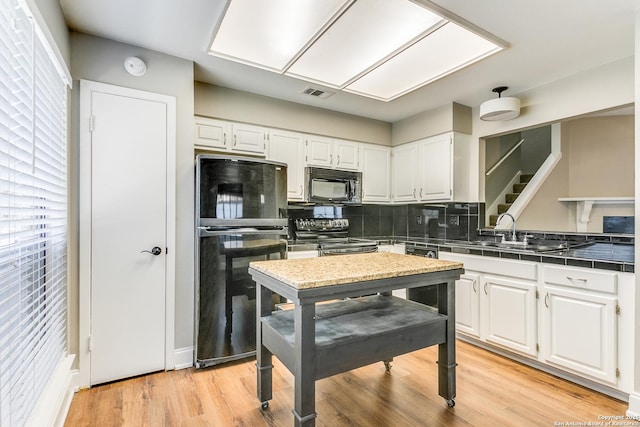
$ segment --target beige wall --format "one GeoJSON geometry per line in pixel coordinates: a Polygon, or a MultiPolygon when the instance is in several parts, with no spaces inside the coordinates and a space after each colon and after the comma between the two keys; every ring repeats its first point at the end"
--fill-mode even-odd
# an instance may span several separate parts
{"type": "Polygon", "coordinates": [[[204,83],[195,82],[195,101],[194,110],[197,115],[290,130],[300,132],[389,146],[391,142],[391,127],[390,123],[313,107],[204,83]]]}
{"type": "Polygon", "coordinates": [[[394,146],[453,131],[471,135],[472,130],[471,125],[471,108],[457,103],[452,103],[427,111],[423,112],[393,123],[392,130],[392,145],[394,146]]]}
{"type": "MultiPolygon", "coordinates": [[[[562,159],[522,214],[518,219],[518,228],[533,230],[576,231],[576,203],[558,202],[558,197],[634,197],[634,116],[612,116],[577,119],[562,123],[561,137],[562,149],[562,159]]],[[[634,214],[634,205],[595,205],[586,230],[596,233],[602,232],[602,216],[609,215],[630,216],[634,214]]]]}
{"type": "Polygon", "coordinates": [[[69,312],[69,353],[78,353],[78,280],[77,276],[78,240],[78,152],[79,126],[77,118],[79,113],[79,79],[83,79],[169,95],[176,98],[177,121],[176,176],[176,198],[177,210],[176,237],[175,344],[176,348],[192,347],[193,343],[194,295],[194,217],[193,208],[194,204],[193,115],[193,62],[133,46],[80,33],[71,33],[71,71],[75,81],[72,99],[72,116],[70,122],[71,145],[69,153],[70,161],[70,197],[71,203],[70,255],[69,312]],[[141,77],[130,76],[123,67],[123,60],[129,56],[138,56],[147,63],[147,73],[141,77]]]}

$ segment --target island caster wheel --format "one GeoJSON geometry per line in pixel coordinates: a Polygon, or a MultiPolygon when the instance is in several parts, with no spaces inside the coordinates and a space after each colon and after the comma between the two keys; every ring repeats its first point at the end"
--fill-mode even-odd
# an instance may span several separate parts
{"type": "Polygon", "coordinates": [[[268,409],[269,407],[269,402],[267,401],[261,403],[261,409],[264,410],[268,409]]]}
{"type": "Polygon", "coordinates": [[[391,372],[390,371],[392,367],[392,365],[390,361],[384,361],[383,363],[384,363],[385,369],[387,372],[391,372]]]}
{"type": "Polygon", "coordinates": [[[447,399],[446,402],[447,406],[450,408],[454,407],[455,405],[455,400],[453,399],[447,399]]]}

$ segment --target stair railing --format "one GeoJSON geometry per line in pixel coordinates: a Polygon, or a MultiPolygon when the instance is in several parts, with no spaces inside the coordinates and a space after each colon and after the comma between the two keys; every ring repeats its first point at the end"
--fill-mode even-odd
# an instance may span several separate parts
{"type": "Polygon", "coordinates": [[[504,155],[486,172],[486,176],[488,176],[493,172],[514,152],[520,147],[525,140],[523,137],[518,143],[517,143],[504,155]]]}

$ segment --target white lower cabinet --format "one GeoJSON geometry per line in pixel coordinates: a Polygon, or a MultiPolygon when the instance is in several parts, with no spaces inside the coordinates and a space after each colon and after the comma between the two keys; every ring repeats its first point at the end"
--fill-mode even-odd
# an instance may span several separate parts
{"type": "Polygon", "coordinates": [[[536,282],[529,282],[506,277],[499,277],[485,274],[482,280],[482,293],[483,299],[482,310],[484,311],[483,334],[486,341],[535,357],[537,353],[536,290],[537,286],[536,282]]]}
{"type": "Polygon", "coordinates": [[[456,327],[459,331],[475,337],[480,337],[480,313],[479,309],[480,285],[480,279],[478,274],[472,273],[465,273],[456,281],[455,285],[456,301],[455,299],[456,327]]]}
{"type": "Polygon", "coordinates": [[[618,301],[616,289],[617,274],[574,268],[544,266],[544,330],[543,355],[545,362],[563,367],[613,384],[617,382],[618,363],[617,359],[618,301]]]}
{"type": "Polygon", "coordinates": [[[509,260],[469,255],[440,252],[440,259],[462,262],[465,268],[465,273],[456,283],[456,325],[459,332],[527,356],[537,357],[537,322],[536,309],[537,265],[532,262],[509,260]]]}
{"type": "Polygon", "coordinates": [[[632,337],[634,333],[635,307],[635,277],[633,273],[627,273],[454,253],[440,251],[439,258],[464,263],[465,272],[456,283],[456,328],[461,337],[465,336],[497,350],[504,349],[521,356],[522,361],[530,360],[536,366],[545,366],[552,372],[565,372],[569,378],[578,377],[589,380],[597,390],[597,384],[616,389],[628,394],[633,390],[634,368],[632,337]]]}

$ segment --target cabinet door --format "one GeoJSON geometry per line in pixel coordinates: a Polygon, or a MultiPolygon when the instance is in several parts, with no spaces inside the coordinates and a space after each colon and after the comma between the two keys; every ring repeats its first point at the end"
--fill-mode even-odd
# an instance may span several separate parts
{"type": "Polygon", "coordinates": [[[337,169],[352,170],[359,170],[359,144],[351,141],[334,140],[333,151],[334,155],[333,164],[337,169]]]}
{"type": "Polygon", "coordinates": [[[418,151],[419,161],[418,165],[419,175],[419,192],[418,196],[420,200],[428,201],[435,200],[452,200],[453,196],[453,174],[452,138],[451,134],[446,134],[426,139],[420,142],[418,151]]]}
{"type": "Polygon", "coordinates": [[[266,150],[266,129],[261,127],[243,124],[233,124],[233,141],[232,150],[235,151],[252,153],[265,155],[266,150]]]}
{"type": "Polygon", "coordinates": [[[230,135],[231,127],[228,122],[201,117],[195,117],[195,146],[210,149],[212,148],[218,150],[228,150],[230,145],[228,141],[231,137],[230,135]]]}
{"type": "Polygon", "coordinates": [[[394,201],[417,201],[416,182],[417,148],[416,144],[408,144],[393,149],[392,154],[392,197],[394,201]]]}
{"type": "Polygon", "coordinates": [[[363,174],[363,202],[386,202],[390,201],[390,148],[373,146],[364,143],[361,149],[362,166],[363,174]]]}
{"type": "Polygon", "coordinates": [[[269,134],[268,154],[267,159],[282,162],[287,164],[287,178],[288,200],[303,200],[303,190],[304,168],[303,162],[304,158],[304,138],[302,134],[278,130],[271,130],[269,134]]]}
{"type": "Polygon", "coordinates": [[[536,284],[512,279],[504,277],[484,276],[482,287],[483,297],[485,301],[483,310],[486,315],[482,320],[484,334],[486,341],[500,345],[527,355],[536,356],[537,352],[536,346],[537,342],[536,313],[536,284]]]}
{"type": "Polygon", "coordinates": [[[479,295],[480,289],[479,274],[466,273],[461,275],[460,279],[456,281],[455,286],[456,300],[455,298],[456,327],[459,331],[476,337],[480,337],[480,323],[479,306],[480,300],[479,295]]]}
{"type": "Polygon", "coordinates": [[[616,338],[617,324],[616,306],[617,302],[615,297],[573,290],[550,287],[545,287],[544,303],[545,307],[544,317],[545,337],[543,348],[545,361],[557,365],[612,383],[617,383],[616,370],[616,354],[617,342],[616,338]]]}
{"type": "Polygon", "coordinates": [[[317,166],[331,168],[333,161],[333,141],[332,139],[319,136],[314,136],[310,135],[306,137],[305,148],[305,158],[307,165],[317,166]]]}

